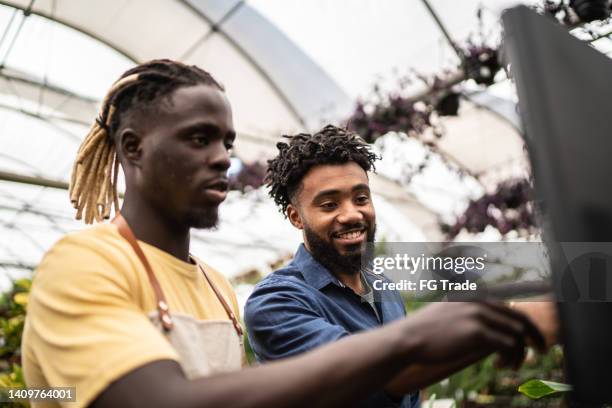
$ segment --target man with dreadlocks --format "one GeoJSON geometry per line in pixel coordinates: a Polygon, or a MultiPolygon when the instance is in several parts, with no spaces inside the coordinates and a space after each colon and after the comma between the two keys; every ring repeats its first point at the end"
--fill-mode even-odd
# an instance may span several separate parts
{"type": "MultiPolygon", "coordinates": [[[[245,319],[252,347],[261,362],[290,357],[346,337],[350,334],[373,329],[404,317],[405,312],[401,296],[396,291],[373,293],[374,281],[385,277],[363,271],[361,259],[367,244],[374,241],[376,220],[367,173],[372,170],[377,157],[360,137],[344,129],[328,125],[316,134],[299,134],[289,138],[289,143],[278,143],[279,155],[269,162],[267,178],[271,196],[294,227],[303,231],[303,243],[299,247],[291,263],[268,276],[256,286],[245,307],[245,319]]],[[[370,407],[396,406],[407,407],[418,406],[418,389],[438,380],[486,355],[475,348],[468,354],[452,354],[441,364],[410,366],[379,389],[361,400],[359,406],[370,407]]],[[[452,342],[460,342],[461,335],[453,330],[459,322],[451,322],[429,333],[434,337],[445,337],[452,342]]],[[[457,310],[470,307],[489,308],[491,305],[472,305],[455,303],[457,310]]],[[[417,330],[409,335],[424,338],[417,330]]],[[[354,359],[364,358],[362,354],[355,354],[354,359]]]]}
{"type": "Polygon", "coordinates": [[[62,406],[121,407],[331,407],[348,406],[397,375],[406,365],[434,363],[465,354],[477,347],[481,354],[499,350],[510,362],[520,357],[525,332],[541,343],[541,335],[523,316],[492,305],[485,308],[458,308],[441,304],[381,329],[355,336],[303,356],[240,371],[242,363],[242,335],[234,293],[224,277],[189,254],[190,228],[209,228],[216,224],[218,207],[226,196],[230,149],[235,137],[230,106],[222,87],[202,69],[167,60],[155,60],[128,70],[106,96],[99,116],[78,152],[70,188],[70,200],[87,223],[109,218],[112,204],[118,211],[117,184],[119,163],[124,170],[126,190],[123,205],[112,222],[65,236],[45,256],[37,270],[30,296],[22,352],[26,383],[30,387],[75,387],[74,402],[61,402],[62,406]],[[434,341],[423,342],[409,333],[431,334],[445,329],[451,321],[459,324],[434,341]]]}

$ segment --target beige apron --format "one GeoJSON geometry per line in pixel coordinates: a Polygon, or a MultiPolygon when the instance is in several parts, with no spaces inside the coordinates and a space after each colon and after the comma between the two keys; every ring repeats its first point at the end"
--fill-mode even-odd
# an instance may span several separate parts
{"type": "Polygon", "coordinates": [[[169,309],[162,290],[145,255],[137,241],[131,229],[122,215],[118,214],[112,222],[118,227],[120,235],[129,242],[145,268],[156,297],[157,310],[149,313],[149,317],[154,326],[161,330],[178,354],[183,371],[188,379],[193,379],[219,373],[239,370],[246,361],[243,344],[243,331],[241,326],[227,302],[209,277],[201,263],[190,255],[190,259],[195,262],[219,300],[228,315],[229,320],[198,320],[189,315],[178,313],[170,314],[169,309]]]}

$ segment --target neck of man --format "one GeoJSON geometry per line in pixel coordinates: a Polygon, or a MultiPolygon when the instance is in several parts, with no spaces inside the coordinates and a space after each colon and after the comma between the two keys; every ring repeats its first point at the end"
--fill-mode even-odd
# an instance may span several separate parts
{"type": "Polygon", "coordinates": [[[348,287],[352,289],[356,294],[361,295],[365,293],[365,288],[362,281],[360,271],[353,274],[337,273],[332,271],[335,277],[343,284],[348,287]]]}
{"type": "Polygon", "coordinates": [[[190,227],[180,225],[174,220],[169,219],[166,214],[164,214],[137,195],[130,194],[127,190],[121,210],[121,213],[132,230],[137,239],[153,246],[185,262],[189,262],[190,231],[190,227]]]}
{"type": "Polygon", "coordinates": [[[361,279],[361,274],[359,270],[354,271],[350,274],[346,269],[347,265],[340,265],[328,257],[319,255],[314,251],[313,251],[309,242],[305,236],[304,245],[307,251],[322,265],[340,282],[344,285],[352,289],[356,294],[360,295],[366,292],[361,279]]]}

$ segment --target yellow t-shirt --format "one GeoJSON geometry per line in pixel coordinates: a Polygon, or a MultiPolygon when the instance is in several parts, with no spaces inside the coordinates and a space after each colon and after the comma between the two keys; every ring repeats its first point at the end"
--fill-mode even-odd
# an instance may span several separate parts
{"type": "MultiPolygon", "coordinates": [[[[53,246],[43,259],[36,272],[28,304],[28,310],[22,344],[22,357],[27,387],[76,387],[76,403],[61,403],[69,407],[86,406],[113,381],[141,366],[157,360],[170,359],[178,361],[179,357],[162,333],[153,326],[146,314],[156,309],[155,296],[145,270],[129,243],[119,235],[117,227],[111,224],[102,224],[90,229],[68,235],[53,246]]],[[[197,266],[182,261],[157,248],[140,241],[139,242],[162,288],[171,312],[181,312],[202,320],[228,319],[227,313],[197,266]]],[[[235,295],[229,282],[218,272],[208,266],[207,273],[238,316],[238,307],[235,295]]],[[[54,404],[34,404],[34,406],[58,406],[54,404]]]]}

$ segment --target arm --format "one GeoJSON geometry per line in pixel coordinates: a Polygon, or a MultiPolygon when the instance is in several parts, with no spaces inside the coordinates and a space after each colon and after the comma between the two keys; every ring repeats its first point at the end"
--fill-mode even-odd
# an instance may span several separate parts
{"type": "MultiPolygon", "coordinates": [[[[281,284],[277,282],[272,286],[260,286],[252,294],[245,307],[245,320],[253,348],[263,361],[275,360],[300,354],[337,340],[350,334],[342,327],[331,323],[317,312],[317,307],[309,302],[308,296],[299,288],[287,282],[281,284]]],[[[411,365],[405,368],[383,388],[388,395],[399,397],[410,393],[432,384],[472,364],[490,353],[477,351],[468,355],[460,355],[453,359],[434,365],[411,365]]]]}
{"type": "Polygon", "coordinates": [[[455,360],[435,365],[412,364],[403,370],[390,381],[384,388],[387,393],[393,396],[399,396],[419,390],[436,383],[465,368],[485,357],[490,353],[486,351],[478,351],[455,360]]]}
{"type": "Polygon", "coordinates": [[[486,303],[457,304],[439,303],[424,308],[410,317],[376,330],[348,337],[300,356],[233,373],[190,381],[186,380],[177,364],[169,361],[159,361],[132,371],[110,385],[91,405],[96,408],[112,407],[119,403],[123,406],[230,407],[333,407],[350,405],[387,383],[410,364],[439,364],[479,349],[484,355],[500,350],[508,361],[516,361],[523,356],[525,336],[532,337],[536,344],[543,345],[541,335],[523,315],[497,305],[486,303]]]}
{"type": "Polygon", "coordinates": [[[135,370],[109,386],[93,403],[92,407],[138,406],[215,407],[329,407],[346,406],[362,398],[375,388],[379,388],[395,372],[400,370],[403,362],[415,348],[402,333],[404,329],[398,325],[387,330],[375,331],[358,336],[352,336],[330,345],[300,356],[247,369],[240,372],[190,381],[185,378],[178,364],[171,361],[159,361],[135,370]],[[364,358],[354,358],[356,353],[364,358]]]}
{"type": "MultiPolygon", "coordinates": [[[[466,367],[480,360],[490,354],[485,351],[477,349],[468,355],[438,365],[412,365],[404,370],[393,379],[384,389],[391,395],[402,395],[433,384],[466,367]]],[[[540,332],[545,340],[546,346],[550,346],[556,343],[559,329],[556,314],[555,304],[549,300],[535,301],[510,302],[510,307],[526,316],[540,332]]],[[[514,361],[505,361],[518,368],[523,359],[521,356],[514,361]]]]}

